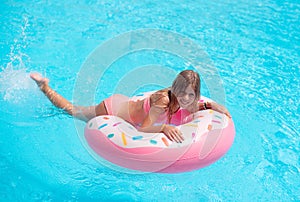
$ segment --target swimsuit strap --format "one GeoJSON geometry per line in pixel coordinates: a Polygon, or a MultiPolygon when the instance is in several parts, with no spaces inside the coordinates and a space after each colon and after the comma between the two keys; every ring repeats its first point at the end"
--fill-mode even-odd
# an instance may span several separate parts
{"type": "Polygon", "coordinates": [[[168,90],[168,94],[169,102],[171,102],[171,90],[168,90]]]}
{"type": "MultiPolygon", "coordinates": [[[[168,90],[169,105],[171,102],[171,90],[168,90]]],[[[180,108],[180,105],[173,113],[175,114],[180,108]]]]}
{"type": "Polygon", "coordinates": [[[150,103],[150,96],[146,98],[145,97],[143,105],[144,111],[147,115],[148,114],[150,110],[150,106],[151,108],[150,103]]]}

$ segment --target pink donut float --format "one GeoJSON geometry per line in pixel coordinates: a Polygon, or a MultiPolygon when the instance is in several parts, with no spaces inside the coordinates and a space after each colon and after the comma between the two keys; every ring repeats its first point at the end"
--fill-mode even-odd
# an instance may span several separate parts
{"type": "MultiPolygon", "coordinates": [[[[180,125],[176,124],[183,134],[185,140],[181,143],[172,142],[162,133],[146,133],[140,132],[133,126],[119,117],[113,116],[99,116],[92,119],[86,124],[85,131],[85,139],[89,146],[95,154],[119,166],[134,170],[145,172],[174,173],[190,171],[202,168],[211,164],[222,157],[229,149],[233,142],[235,134],[235,130],[233,121],[225,115],[212,110],[203,110],[191,115],[187,117],[186,121],[180,125]]],[[[136,97],[132,99],[142,99],[150,93],[136,97]]],[[[200,101],[212,101],[202,96],[200,101]]],[[[180,116],[184,114],[184,109],[175,116],[180,116]]],[[[180,117],[176,117],[172,120],[181,120],[180,117]]]]}

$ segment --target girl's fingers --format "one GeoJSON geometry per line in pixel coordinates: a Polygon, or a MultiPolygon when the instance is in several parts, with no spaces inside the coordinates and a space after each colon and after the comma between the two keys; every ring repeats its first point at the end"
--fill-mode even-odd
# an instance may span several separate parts
{"type": "Polygon", "coordinates": [[[181,133],[177,133],[177,137],[180,142],[181,144],[183,140],[184,140],[182,134],[181,133]]]}
{"type": "Polygon", "coordinates": [[[170,134],[172,138],[172,141],[177,142],[178,142],[176,135],[174,132],[175,131],[170,131],[170,134]]]}
{"type": "Polygon", "coordinates": [[[182,143],[183,139],[180,131],[179,130],[175,130],[174,132],[173,130],[173,134],[177,143],[182,143]]]}
{"type": "Polygon", "coordinates": [[[165,134],[165,135],[170,141],[174,141],[170,138],[172,137],[168,134],[165,134]]]}
{"type": "Polygon", "coordinates": [[[173,131],[169,131],[167,134],[167,136],[169,140],[174,142],[178,142],[176,135],[176,134],[173,133],[173,131]]]}
{"type": "Polygon", "coordinates": [[[175,141],[172,133],[170,131],[167,135],[168,139],[171,141],[175,141]]]}
{"type": "Polygon", "coordinates": [[[175,128],[171,128],[165,132],[165,134],[169,140],[174,142],[181,143],[182,143],[182,142],[184,139],[182,135],[181,131],[174,127],[175,128]]]}
{"type": "Polygon", "coordinates": [[[183,141],[184,141],[183,135],[181,131],[179,129],[178,131],[178,136],[182,142],[183,141]]]}
{"type": "Polygon", "coordinates": [[[231,118],[231,116],[228,110],[225,110],[224,113],[226,115],[230,118],[231,118]]]}

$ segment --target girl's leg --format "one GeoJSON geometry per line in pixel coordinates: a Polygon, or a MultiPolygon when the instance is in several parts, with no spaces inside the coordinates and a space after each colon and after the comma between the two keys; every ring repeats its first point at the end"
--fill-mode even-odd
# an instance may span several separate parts
{"type": "Polygon", "coordinates": [[[104,102],[102,102],[98,105],[94,106],[82,107],[84,106],[75,106],[63,97],[56,92],[48,85],[49,79],[43,77],[37,73],[32,73],[30,76],[37,84],[41,90],[55,106],[62,109],[69,114],[79,119],[87,122],[89,120],[97,116],[103,115],[107,115],[107,112],[105,107],[104,102]]]}

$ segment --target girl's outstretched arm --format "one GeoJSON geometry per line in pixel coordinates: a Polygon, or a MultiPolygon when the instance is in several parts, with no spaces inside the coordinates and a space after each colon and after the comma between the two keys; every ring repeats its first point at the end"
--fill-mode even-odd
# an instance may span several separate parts
{"type": "Polygon", "coordinates": [[[229,112],[226,107],[223,106],[217,103],[213,102],[211,102],[211,109],[224,114],[228,116],[230,119],[231,117],[231,116],[229,112]]]}
{"type": "Polygon", "coordinates": [[[202,103],[199,103],[199,110],[202,110],[211,109],[218,112],[222,113],[226,115],[230,118],[231,118],[231,116],[229,112],[226,108],[226,107],[223,106],[215,102],[206,102],[202,103]]]}

